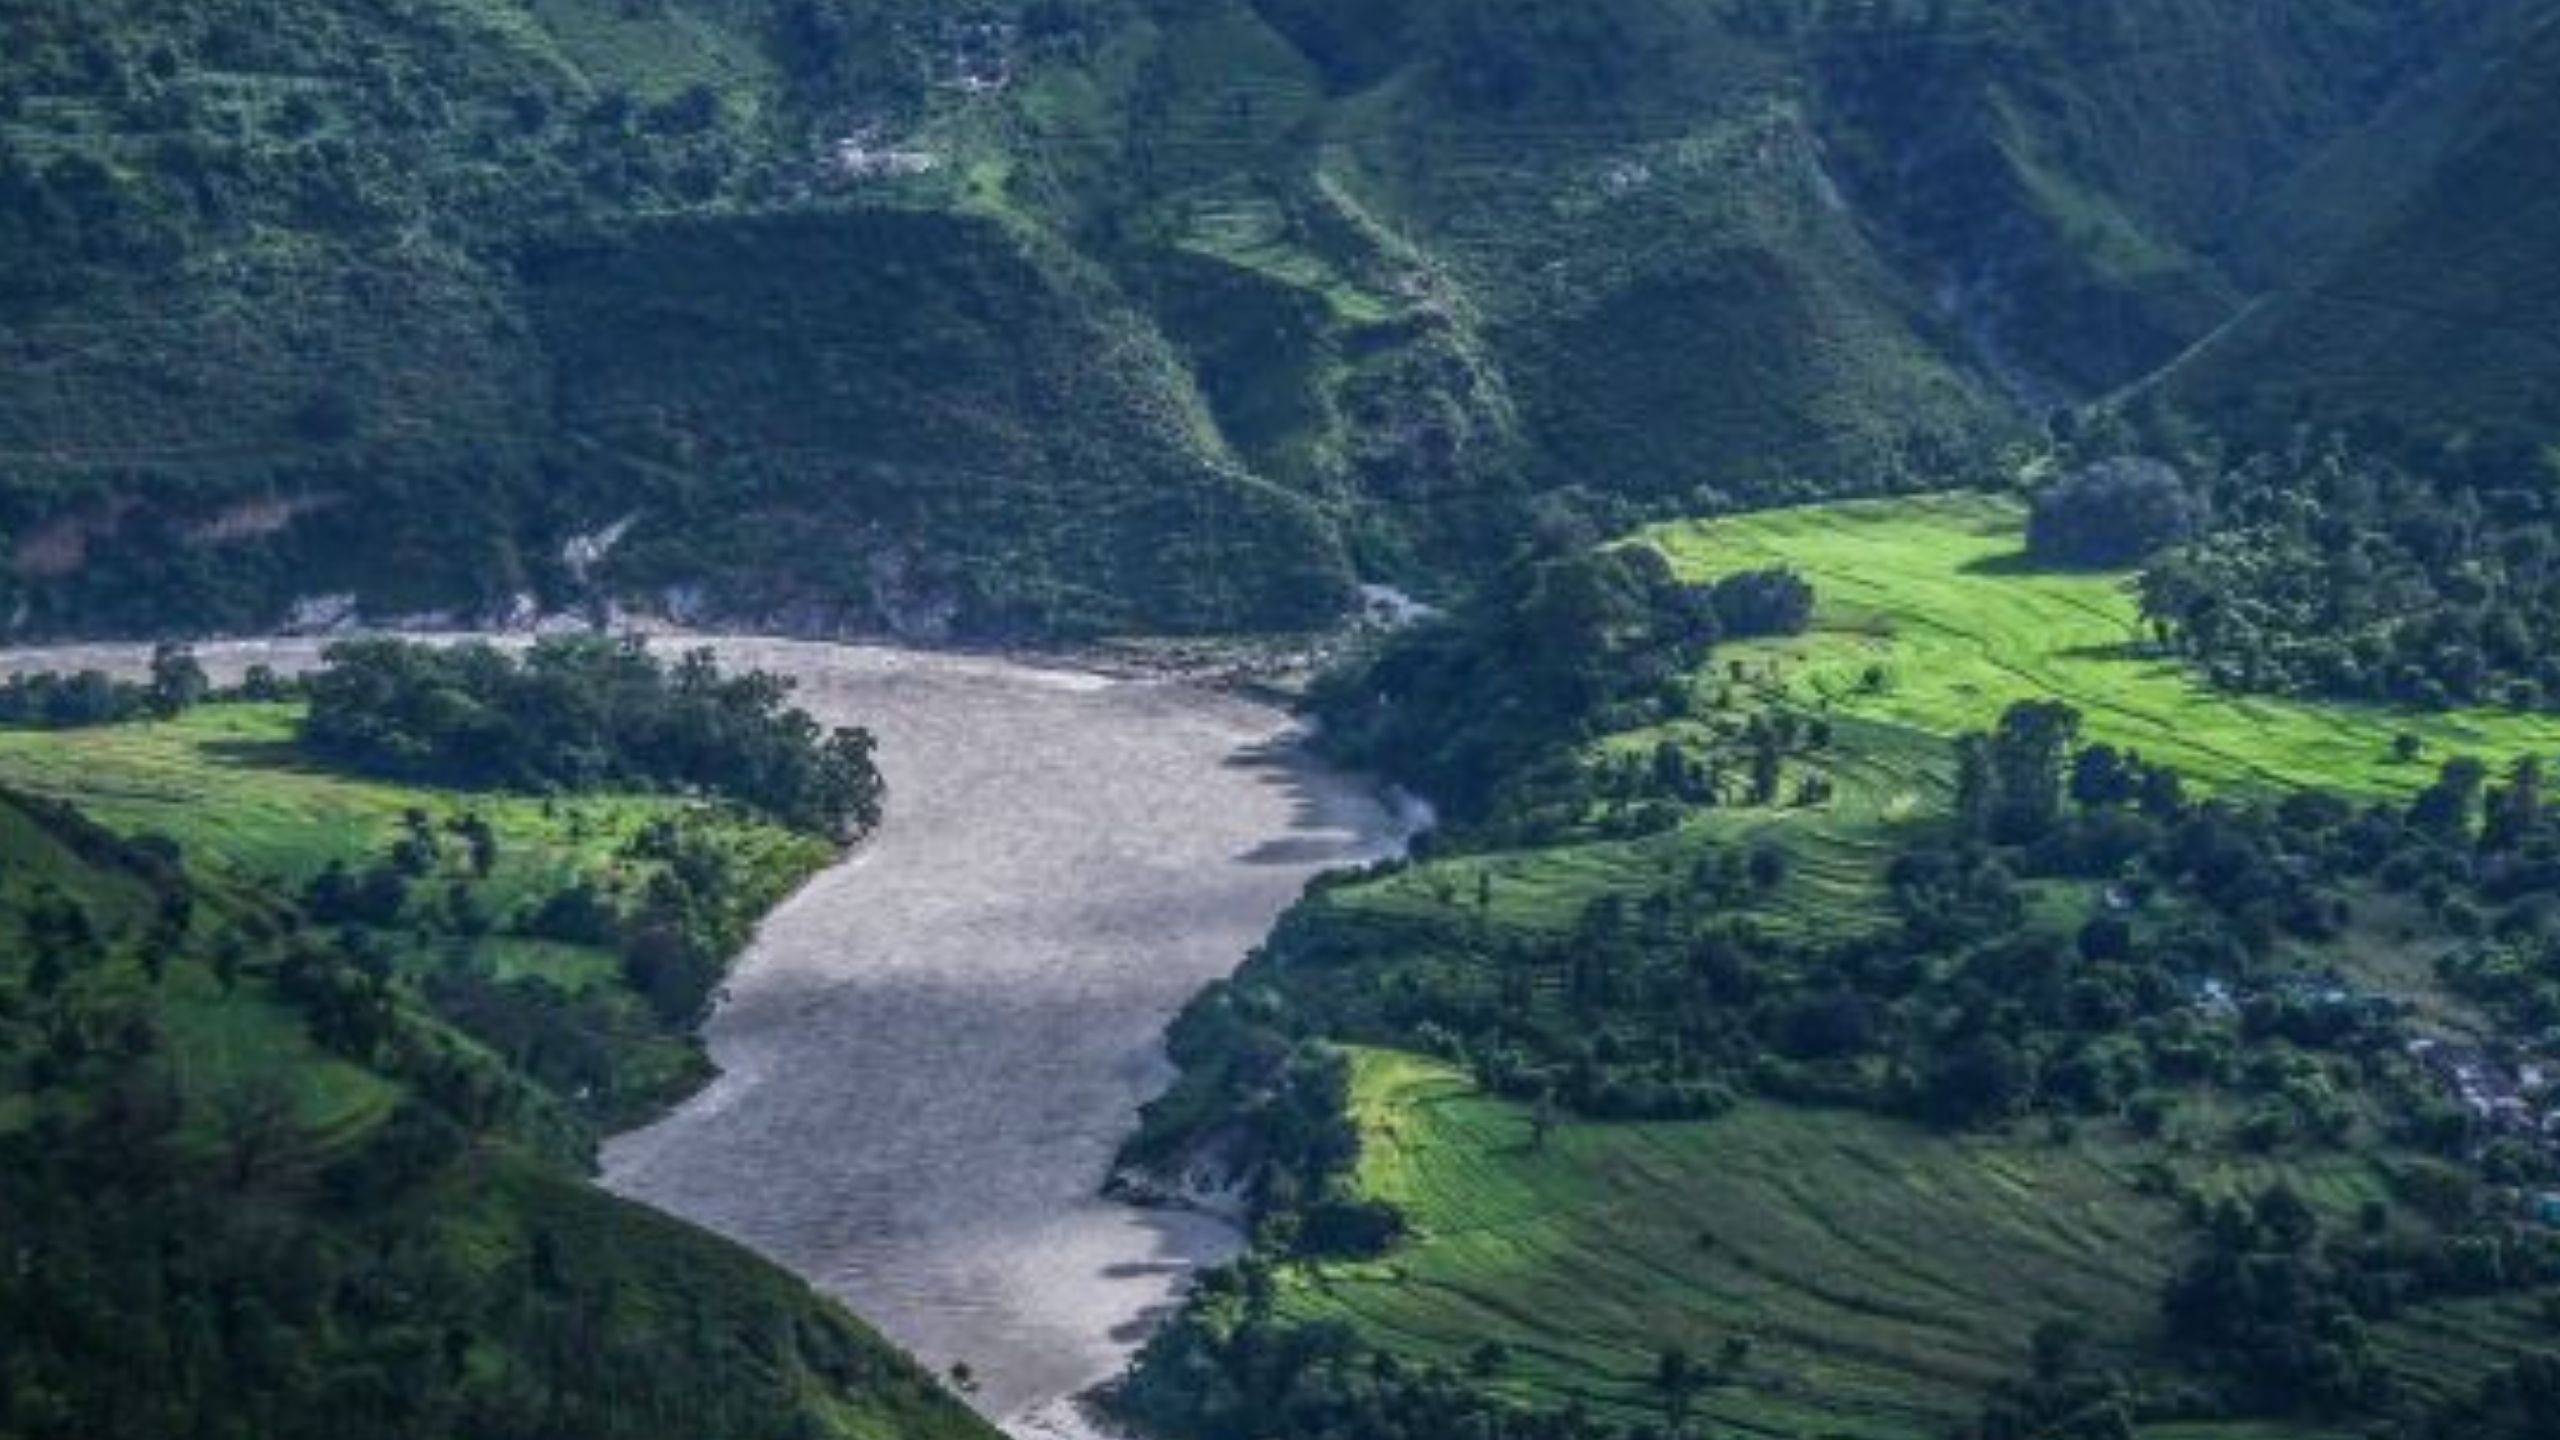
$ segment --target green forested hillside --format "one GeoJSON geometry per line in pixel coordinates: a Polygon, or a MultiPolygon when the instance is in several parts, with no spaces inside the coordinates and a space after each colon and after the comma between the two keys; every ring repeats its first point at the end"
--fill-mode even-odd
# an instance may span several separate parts
{"type": "Polygon", "coordinates": [[[2513,28],[2496,58],[2480,62],[2481,81],[2429,125],[2442,136],[2426,167],[2339,248],[2334,265],[2297,269],[2267,301],[2172,374],[2166,388],[2179,398],[2261,423],[2314,415],[2381,415],[2419,428],[2519,430],[2546,438],[2560,400],[2560,290],[2549,259],[2560,250],[2560,161],[2549,141],[2560,121],[2560,20],[2546,13],[2513,28]]]}
{"type": "MultiPolygon", "coordinates": [[[[443,609],[476,617],[603,598],[794,626],[942,633],[1292,627],[1335,613],[1355,576],[1425,583],[1471,573],[1534,524],[1953,482],[1988,472],[2049,404],[2131,383],[2285,283],[2307,253],[2423,271],[2463,234],[2410,234],[2394,204],[2444,189],[2495,194],[2498,121],[2429,122],[2486,105],[2526,130],[2545,54],[2492,48],[2524,5],[1836,2],[1801,0],[1412,0],[1349,8],[1276,0],[1045,0],[956,11],[914,0],[222,0],[206,5],[38,0],[0,18],[0,525],[19,630],[267,625],[300,600],[351,594],[377,616],[443,609]]],[[[2402,387],[2383,376],[2356,404],[2397,407],[2402,387]]],[[[2300,352],[2336,355],[2304,322],[2300,352]]]]}
{"type": "Polygon", "coordinates": [[[599,1130],[634,1122],[701,1081],[708,1067],[690,1033],[725,960],[765,910],[835,852],[828,840],[714,801],[628,788],[533,796],[390,782],[332,769],[301,743],[302,702],[234,700],[70,730],[0,732],[0,1221],[16,1260],[0,1278],[0,1433],[13,1437],[738,1436],[904,1440],[989,1434],[929,1376],[805,1285],[733,1245],[600,1192],[583,1175],[599,1130]]]}

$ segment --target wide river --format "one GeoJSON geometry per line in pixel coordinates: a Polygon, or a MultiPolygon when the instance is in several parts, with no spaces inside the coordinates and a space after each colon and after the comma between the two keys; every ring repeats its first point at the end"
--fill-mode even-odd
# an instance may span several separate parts
{"type": "MultiPolygon", "coordinates": [[[[709,644],[729,666],[757,666],[795,678],[798,702],[824,721],[870,727],[890,786],[887,822],[869,844],[776,910],[740,961],[706,1035],[721,1077],[675,1113],[606,1147],[605,1184],[753,1247],[845,1302],[937,1370],[964,1361],[977,1381],[976,1404],[1018,1436],[1079,1434],[1070,1397],[1116,1374],[1195,1267],[1230,1256],[1239,1239],[1225,1224],[1194,1214],[1130,1209],[1099,1196],[1114,1151],[1169,1076],[1160,1035],[1185,1000],[1235,967],[1315,872],[1392,853],[1401,832],[1366,789],[1306,761],[1284,713],[1202,688],[970,657],[771,640],[685,638],[661,646],[709,644]]],[[[277,641],[200,646],[207,669],[226,679],[254,660],[291,670],[311,663],[319,642],[277,641]]],[[[0,652],[0,669],[136,662],[134,651],[0,652]]]]}

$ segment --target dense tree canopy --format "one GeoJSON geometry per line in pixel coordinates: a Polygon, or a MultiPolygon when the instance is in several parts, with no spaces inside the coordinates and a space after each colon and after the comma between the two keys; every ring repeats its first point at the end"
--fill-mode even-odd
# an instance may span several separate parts
{"type": "Polygon", "coordinates": [[[2028,547],[2032,558],[2049,565],[2092,568],[2112,568],[2134,564],[2193,535],[2200,524],[2200,507],[2176,470],[2161,461],[2120,455],[2075,470],[2036,495],[2028,526],[2028,547]]]}
{"type": "Polygon", "coordinates": [[[330,648],[327,669],[311,677],[303,743],[317,755],[373,773],[459,785],[581,789],[606,785],[694,787],[729,796],[795,826],[849,840],[877,825],[884,793],[868,732],[847,728],[825,731],[804,711],[788,706],[789,681],[761,672],[725,676],[706,650],[688,653],[671,666],[660,663],[640,642],[583,637],[541,641],[518,659],[484,643],[438,648],[392,640],[351,641],[330,648]]]}
{"type": "Polygon", "coordinates": [[[2223,468],[2210,485],[2217,523],[2208,534],[2159,556],[2142,580],[2143,608],[2168,643],[2193,658],[2218,682],[2241,690],[2302,692],[2438,708],[2479,703],[2541,709],[2560,705],[2560,518],[2551,500],[2560,456],[2531,443],[2477,438],[2381,449],[2336,441],[2253,455],[2223,468]]]}
{"type": "Polygon", "coordinates": [[[1538,757],[1637,713],[1673,714],[1686,707],[1691,674],[1718,638],[1794,633],[1810,622],[1813,596],[1803,577],[1782,570],[1736,573],[1706,584],[1683,583],[1656,549],[1632,545],[1516,562],[1454,615],[1416,627],[1391,639],[1372,663],[1329,679],[1315,698],[1332,748],[1345,759],[1402,775],[1460,817],[1483,814],[1498,787],[1517,778],[1538,757]]]}

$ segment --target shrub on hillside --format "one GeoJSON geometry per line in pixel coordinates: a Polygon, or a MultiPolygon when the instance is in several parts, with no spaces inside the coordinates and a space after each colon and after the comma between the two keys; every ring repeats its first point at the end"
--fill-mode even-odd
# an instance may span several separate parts
{"type": "Polygon", "coordinates": [[[2189,539],[2199,527],[2201,509],[2176,470],[2161,461],[2122,455],[2097,462],[2064,477],[2035,497],[2026,540],[2031,557],[2044,564],[2080,568],[2115,568],[2136,564],[2162,549],[2189,539]]]}

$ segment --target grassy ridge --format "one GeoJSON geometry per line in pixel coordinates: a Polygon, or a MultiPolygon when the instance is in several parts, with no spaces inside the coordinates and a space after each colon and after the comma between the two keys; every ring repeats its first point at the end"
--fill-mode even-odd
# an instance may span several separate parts
{"type": "MultiPolygon", "coordinates": [[[[293,897],[333,863],[358,872],[380,860],[420,813],[435,832],[467,814],[487,821],[500,839],[491,873],[468,879],[475,906],[499,925],[494,933],[467,935],[427,924],[382,936],[404,968],[421,975],[459,966],[502,984],[534,980],[572,999],[591,996],[610,1010],[621,1010],[621,960],[608,948],[510,933],[510,927],[552,895],[583,879],[618,907],[636,906],[658,864],[635,856],[631,844],[650,824],[676,819],[728,857],[730,882],[724,900],[740,932],[830,858],[827,842],[718,807],[670,796],[582,795],[549,800],[504,793],[443,791],[348,776],[312,765],[293,745],[299,705],[222,704],[199,707],[180,718],[65,732],[0,732],[0,785],[65,803],[128,835],[157,834],[175,841],[199,874],[246,893],[293,897]]],[[[633,1012],[602,1038],[616,1053],[617,1094],[605,1102],[617,1112],[644,1096],[660,1102],[707,1077],[707,1063],[686,1037],[663,1033],[633,1012]]],[[[422,893],[463,879],[451,858],[417,886],[422,893]]]]}
{"type": "MultiPolygon", "coordinates": [[[[239,1091],[267,1079],[281,1078],[294,1124],[327,1146],[344,1145],[384,1120],[399,1097],[399,1088],[372,1071],[320,1049],[289,1010],[273,1004],[237,1003],[203,966],[173,968],[154,998],[166,1039],[166,1057],[178,1083],[192,1094],[211,1095],[239,1091]]],[[[16,917],[48,893],[77,896],[100,927],[112,933],[144,924],[151,914],[152,897],[136,877],[92,862],[65,843],[57,827],[13,800],[0,804],[0,916],[16,917]]],[[[0,1089],[0,1130],[22,1126],[35,1112],[35,1097],[14,1083],[0,1089]]],[[[210,1121],[199,1116],[199,1140],[210,1140],[210,1121]]],[[[126,986],[138,985],[139,976],[119,976],[126,986]]]]}
{"type": "Polygon", "coordinates": [[[744,862],[741,902],[762,909],[826,859],[826,842],[666,796],[584,795],[548,800],[516,794],[433,790],[350,776],[311,764],[294,745],[300,705],[227,703],[198,708],[175,720],[56,732],[0,731],[0,783],[63,801],[122,831],[166,834],[200,862],[239,880],[302,885],[333,861],[357,862],[377,856],[405,830],[408,811],[421,811],[437,826],[468,813],[487,818],[502,838],[494,867],[484,883],[492,906],[506,911],[546,896],[575,875],[596,874],[618,891],[635,885],[645,870],[621,852],[649,821],[691,812],[720,816],[722,844],[744,862]]]}

